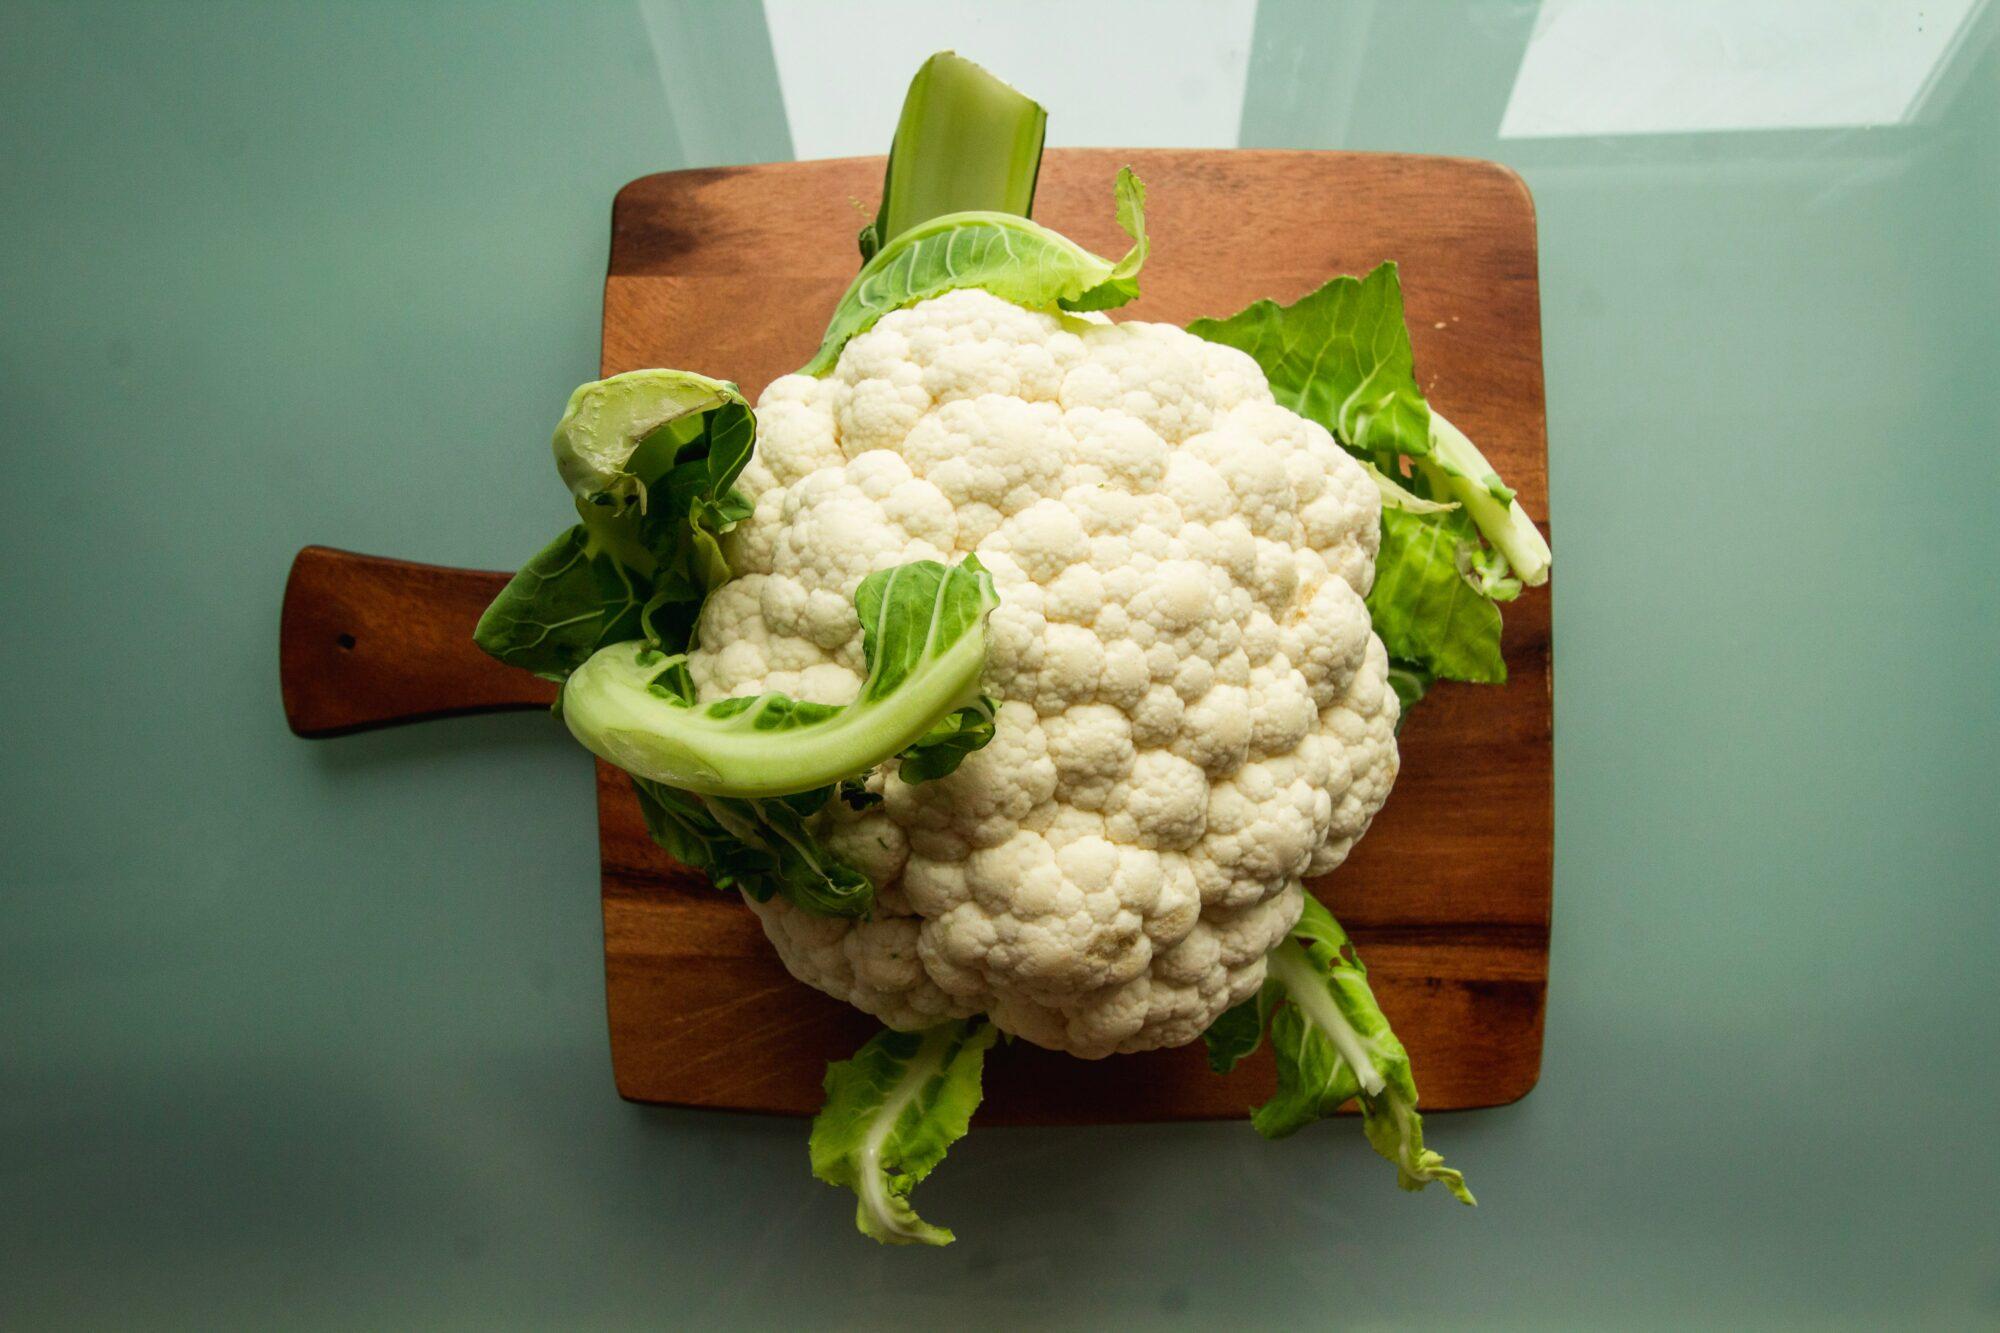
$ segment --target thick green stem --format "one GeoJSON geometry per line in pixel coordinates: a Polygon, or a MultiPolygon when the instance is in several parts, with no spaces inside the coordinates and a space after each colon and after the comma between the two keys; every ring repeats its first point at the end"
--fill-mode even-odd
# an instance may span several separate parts
{"type": "Polygon", "coordinates": [[[1268,955],[1269,975],[1283,986],[1285,995],[1329,1040],[1353,1072],[1364,1095],[1378,1095],[1386,1084],[1363,1042],[1363,1038],[1335,1004],[1325,978],[1318,973],[1297,940],[1289,936],[1268,955]]]}
{"type": "Polygon", "coordinates": [[[882,1163],[883,1152],[907,1108],[943,1070],[958,1035],[954,1025],[942,1025],[926,1032],[905,1073],[888,1093],[861,1144],[857,1193],[860,1208],[874,1223],[860,1226],[864,1234],[875,1235],[885,1243],[938,1245],[952,1240],[950,1233],[922,1221],[905,1201],[892,1199],[889,1190],[889,1173],[882,1163]]]}
{"type": "Polygon", "coordinates": [[[1524,585],[1538,586],[1547,582],[1551,561],[1550,547],[1520,504],[1502,489],[1497,473],[1472,441],[1432,406],[1430,410],[1432,453],[1412,461],[1433,485],[1434,491],[1462,504],[1485,539],[1506,558],[1511,569],[1524,585]],[[1509,496],[1504,500],[1496,489],[1509,496]]]}
{"type": "Polygon", "coordinates": [[[919,741],[940,719],[977,700],[986,651],[984,625],[972,629],[881,698],[861,700],[813,720],[776,725],[772,716],[795,708],[790,699],[769,694],[735,713],[687,705],[649,689],[663,662],[641,642],[620,643],[600,650],[570,677],[563,696],[563,717],[573,734],[593,753],[633,775],[704,796],[764,799],[814,790],[863,773],[919,741]]]}
{"type": "Polygon", "coordinates": [[[948,51],[931,56],[911,82],[891,150],[879,214],[860,234],[860,247],[864,261],[905,230],[938,216],[969,211],[994,211],[1025,217],[1031,213],[1044,139],[1045,109],[977,65],[948,51]]]}

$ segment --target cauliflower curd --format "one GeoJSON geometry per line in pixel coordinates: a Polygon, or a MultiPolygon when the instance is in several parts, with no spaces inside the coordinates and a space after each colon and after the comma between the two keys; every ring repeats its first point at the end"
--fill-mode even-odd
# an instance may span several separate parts
{"type": "Polygon", "coordinates": [[[807,914],[777,895],[753,906],[793,975],[906,1031],[981,1013],[1023,1039],[1088,1058],[1188,1043],[1265,982],[1265,957],[1300,917],[1303,877],[1338,865],[1384,801],[1397,772],[1397,700],[1365,606],[1382,526],[1379,488],[1323,428],[1276,404],[1260,368],[1247,354],[1167,325],[1041,314],[967,288],[891,313],[847,344],[830,376],[779,378],[758,402],[756,451],[739,484],[755,512],[724,539],[733,578],[707,597],[687,665],[702,702],[774,692],[829,705],[853,700],[865,670],[854,592],[867,574],[909,562],[979,556],[998,588],[983,687],[999,704],[995,738],[946,778],[911,786],[887,763],[868,782],[884,799],[857,812],[836,801],[819,818],[823,843],[875,882],[876,914],[866,921],[807,914]]]}

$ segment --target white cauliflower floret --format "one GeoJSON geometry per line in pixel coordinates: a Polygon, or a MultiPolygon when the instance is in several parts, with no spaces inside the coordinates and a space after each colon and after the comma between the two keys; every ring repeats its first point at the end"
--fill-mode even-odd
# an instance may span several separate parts
{"type": "Polygon", "coordinates": [[[985,690],[1000,701],[994,738],[948,777],[912,786],[887,767],[869,781],[884,800],[859,812],[834,801],[819,819],[824,845],[877,884],[876,915],[866,922],[814,917],[777,898],[755,907],[792,974],[903,1029],[982,1012],[1026,1040],[1088,1057],[1186,1043],[1263,983],[1266,954],[1299,917],[1303,876],[1332,870],[1366,828],[1395,778],[1397,702],[1364,603],[1380,536],[1376,486],[1321,428],[1277,405],[1252,359],[1171,326],[1048,316],[966,289],[895,312],[849,343],[827,380],[785,376],[760,401],[757,456],[742,476],[755,513],[726,539],[736,577],[706,602],[689,668],[703,700],[775,690],[833,704],[855,696],[864,664],[853,593],[867,573],[915,560],[981,557],[1001,599],[989,620],[985,690]]]}

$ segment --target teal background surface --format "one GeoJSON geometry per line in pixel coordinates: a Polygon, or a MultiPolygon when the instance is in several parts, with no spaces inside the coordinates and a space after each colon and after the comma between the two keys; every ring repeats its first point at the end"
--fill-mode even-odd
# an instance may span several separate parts
{"type": "MultiPolygon", "coordinates": [[[[308,745],[285,731],[275,683],[277,609],[286,563],[308,541],[463,566],[512,567],[562,520],[542,442],[570,387],[593,374],[610,195],[647,171],[792,155],[764,9],[754,5],[7,4],[0,16],[0,1189],[0,1323],[10,1327],[1235,1326],[2000,1324],[2000,1041],[1996,1001],[2000,610],[1990,511],[2000,484],[2000,62],[1983,12],[1921,117],[1893,126],[1502,140],[1497,131],[1538,7],[1263,2],[1256,11],[1239,139],[1246,145],[1387,149],[1498,157],[1527,178],[1540,211],[1558,642],[1556,919],[1543,1081],[1515,1107],[1437,1118],[1431,1134],[1479,1189],[1477,1212],[1402,1193],[1347,1124],[1265,1145],[1241,1125],[974,1131],[925,1189],[925,1212],[964,1238],[945,1252],[881,1251],[854,1238],[845,1197],[808,1179],[801,1122],[627,1106],[612,1092],[605,1044],[590,767],[559,729],[532,715],[481,718],[308,745]]],[[[1119,46],[1119,32],[1076,3],[1056,39],[1119,46]]]]}

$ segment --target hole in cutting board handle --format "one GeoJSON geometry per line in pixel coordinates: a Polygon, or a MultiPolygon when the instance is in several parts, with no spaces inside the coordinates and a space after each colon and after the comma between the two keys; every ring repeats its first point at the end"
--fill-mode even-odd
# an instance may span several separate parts
{"type": "Polygon", "coordinates": [[[288,723],[300,736],[323,737],[424,719],[516,708],[547,708],[556,695],[552,684],[486,656],[472,642],[479,617],[510,578],[506,573],[451,569],[312,546],[300,550],[288,575],[280,617],[280,685],[288,723]]]}

